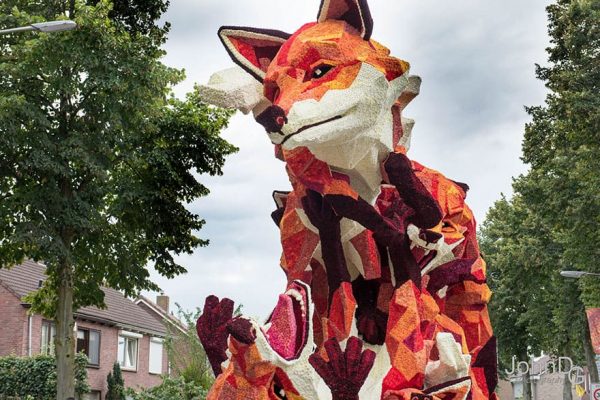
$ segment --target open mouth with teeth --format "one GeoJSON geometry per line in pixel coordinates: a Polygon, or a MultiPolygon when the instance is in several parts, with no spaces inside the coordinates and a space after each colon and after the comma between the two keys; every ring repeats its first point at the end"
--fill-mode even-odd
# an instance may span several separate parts
{"type": "Polygon", "coordinates": [[[310,328],[309,323],[309,289],[303,282],[293,282],[285,293],[279,296],[278,302],[274,310],[262,330],[273,350],[283,358],[287,360],[293,360],[299,357],[307,343],[310,328]]]}

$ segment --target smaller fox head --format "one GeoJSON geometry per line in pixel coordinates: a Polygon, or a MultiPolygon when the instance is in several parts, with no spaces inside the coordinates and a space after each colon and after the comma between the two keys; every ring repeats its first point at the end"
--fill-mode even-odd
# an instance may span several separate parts
{"type": "Polygon", "coordinates": [[[324,398],[319,391],[328,394],[327,387],[310,365],[309,358],[316,348],[313,331],[314,306],[312,302],[310,286],[300,281],[293,281],[288,287],[285,293],[279,296],[277,305],[264,325],[252,320],[250,322],[252,335],[254,339],[250,342],[238,339],[234,332],[228,340],[230,358],[224,370],[218,377],[207,398],[210,400],[225,399],[298,400],[324,398]]]}
{"type": "Polygon", "coordinates": [[[267,106],[254,110],[257,121],[265,127],[271,141],[285,150],[306,146],[317,158],[342,171],[351,171],[368,156],[376,164],[397,145],[402,135],[399,99],[408,84],[408,63],[391,56],[389,50],[371,39],[373,24],[366,0],[323,0],[317,22],[306,24],[292,35],[279,31],[228,26],[220,28],[219,35],[225,47],[235,62],[262,84],[267,106]],[[394,106],[398,112],[394,115],[394,106]]]}

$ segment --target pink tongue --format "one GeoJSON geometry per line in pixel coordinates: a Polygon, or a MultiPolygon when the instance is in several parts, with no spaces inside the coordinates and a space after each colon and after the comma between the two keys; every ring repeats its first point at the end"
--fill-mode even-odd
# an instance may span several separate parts
{"type": "Polygon", "coordinates": [[[266,333],[267,338],[271,346],[279,355],[288,360],[294,359],[296,353],[296,346],[298,331],[295,321],[293,301],[289,296],[281,294],[278,303],[272,315],[271,321],[271,325],[266,333]]]}

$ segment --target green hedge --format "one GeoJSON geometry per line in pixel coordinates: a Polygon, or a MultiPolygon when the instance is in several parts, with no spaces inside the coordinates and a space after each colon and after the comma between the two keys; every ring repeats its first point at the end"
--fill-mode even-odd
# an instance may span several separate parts
{"type": "MultiPolygon", "coordinates": [[[[51,356],[19,357],[10,356],[8,357],[0,357],[0,399],[7,398],[39,400],[56,400],[56,373],[55,358],[51,356]]],[[[76,355],[76,392],[79,395],[89,392],[89,386],[87,380],[87,372],[86,367],[88,363],[87,357],[81,353],[76,355]]]]}
{"type": "Polygon", "coordinates": [[[186,382],[182,377],[174,378],[164,377],[161,385],[148,389],[144,389],[138,392],[137,392],[130,388],[127,389],[127,396],[134,400],[204,400],[207,394],[206,390],[202,387],[192,382],[186,382]]]}

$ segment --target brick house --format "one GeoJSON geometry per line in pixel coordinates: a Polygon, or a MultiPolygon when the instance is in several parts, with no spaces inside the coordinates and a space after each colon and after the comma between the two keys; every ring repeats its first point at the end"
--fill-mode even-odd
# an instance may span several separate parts
{"type": "MultiPolygon", "coordinates": [[[[161,376],[169,373],[168,361],[163,341],[168,331],[165,324],[170,324],[178,329],[183,329],[178,321],[156,304],[145,298],[143,306],[125,297],[119,291],[104,287],[106,309],[99,309],[95,307],[85,307],[75,312],[77,351],[83,351],[89,357],[88,373],[89,381],[92,391],[85,399],[102,400],[106,392],[106,378],[116,360],[121,364],[126,387],[152,387],[161,383],[161,376]],[[156,314],[163,310],[163,315],[156,314]]],[[[11,355],[26,356],[51,353],[53,350],[54,322],[44,319],[41,315],[27,313],[30,305],[21,300],[24,296],[36,290],[46,278],[45,273],[45,266],[31,261],[27,261],[10,269],[0,269],[0,356],[11,355]]]]}

